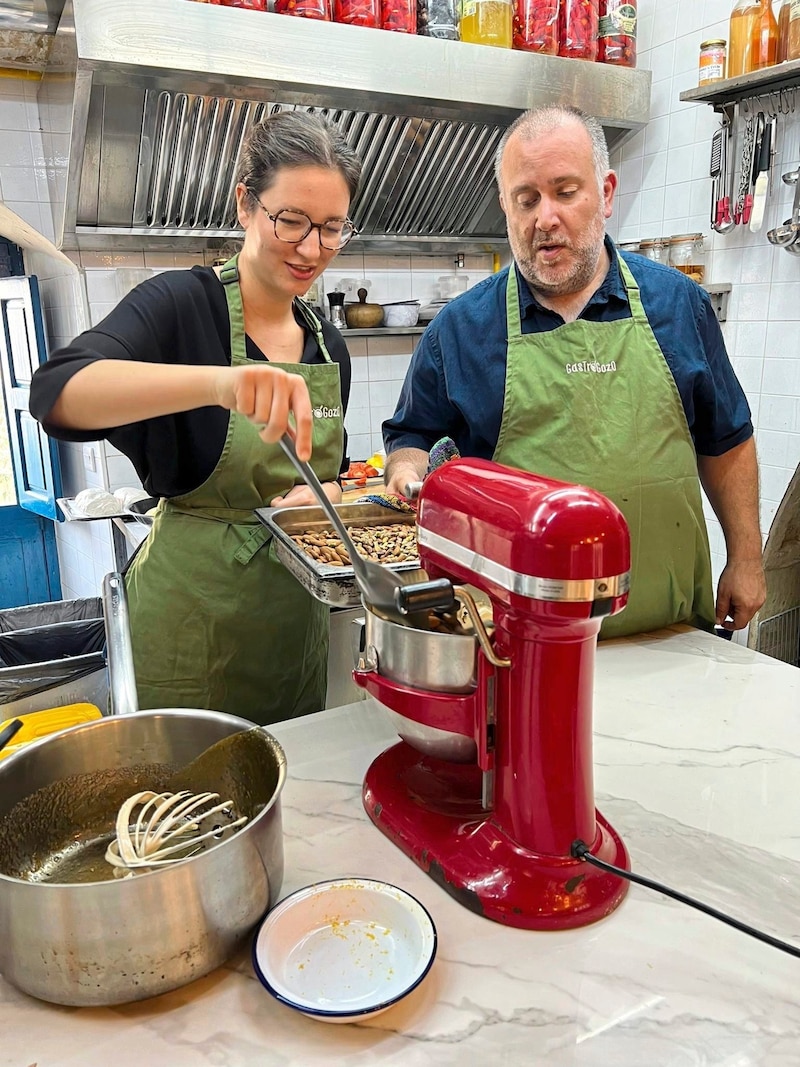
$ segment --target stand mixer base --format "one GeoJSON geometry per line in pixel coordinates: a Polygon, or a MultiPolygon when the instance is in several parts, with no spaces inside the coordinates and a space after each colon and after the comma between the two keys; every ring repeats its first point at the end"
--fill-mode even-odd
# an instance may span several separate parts
{"type": "MultiPolygon", "coordinates": [[[[537,854],[517,844],[481,806],[481,773],[476,766],[459,765],[424,756],[403,741],[379,755],[367,771],[363,789],[364,806],[372,821],[389,839],[466,908],[494,921],[524,929],[551,930],[579,927],[603,919],[620,904],[628,889],[628,881],[597,869],[583,859],[537,854]]],[[[629,868],[628,853],[619,835],[598,812],[595,840],[587,843],[593,855],[617,866],[629,868]]]]}

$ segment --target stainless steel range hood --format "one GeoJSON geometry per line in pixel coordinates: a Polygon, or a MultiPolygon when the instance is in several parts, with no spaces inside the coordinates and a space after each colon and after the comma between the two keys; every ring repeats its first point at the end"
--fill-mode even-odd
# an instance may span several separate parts
{"type": "Polygon", "coordinates": [[[365,162],[362,187],[351,211],[363,234],[357,240],[375,250],[491,250],[505,246],[505,231],[493,179],[493,155],[504,128],[526,107],[545,102],[573,103],[599,116],[612,148],[645,124],[649,115],[650,72],[606,66],[178,0],[140,0],[129,6],[104,0],[75,0],[65,8],[39,95],[52,197],[57,208],[56,232],[65,248],[217,248],[239,235],[232,192],[238,152],[249,124],[276,108],[314,108],[337,123],[365,162]]]}

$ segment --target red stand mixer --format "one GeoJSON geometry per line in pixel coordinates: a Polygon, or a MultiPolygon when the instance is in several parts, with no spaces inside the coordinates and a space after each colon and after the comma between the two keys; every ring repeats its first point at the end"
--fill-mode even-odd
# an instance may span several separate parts
{"type": "Polygon", "coordinates": [[[453,459],[426,477],[419,499],[418,537],[421,565],[431,579],[450,579],[461,617],[469,619],[469,633],[444,635],[415,624],[422,616],[408,616],[409,625],[367,611],[363,653],[353,679],[396,715],[402,741],[380,754],[367,771],[363,789],[364,806],[376,826],[462,904],[492,920],[527,929],[559,929],[586,925],[607,915],[622,901],[629,883],[572,855],[573,843],[582,840],[596,857],[627,869],[630,863],[622,839],[594,807],[592,744],[592,693],[596,639],[603,618],[621,611],[627,602],[630,561],[629,531],[620,510],[600,493],[480,460],[453,459]],[[491,603],[492,635],[476,602],[483,593],[491,603]],[[450,678],[467,648],[469,659],[465,674],[450,678]]]}

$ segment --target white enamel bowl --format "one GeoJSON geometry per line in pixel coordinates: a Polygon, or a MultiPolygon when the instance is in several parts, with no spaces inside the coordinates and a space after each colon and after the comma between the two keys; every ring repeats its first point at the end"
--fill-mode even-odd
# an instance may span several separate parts
{"type": "Polygon", "coordinates": [[[430,914],[415,898],[399,888],[383,882],[356,878],[320,882],[293,893],[268,913],[253,942],[253,964],[257,976],[272,997],[314,1019],[338,1023],[353,1022],[386,1010],[416,988],[428,973],[436,953],[437,935],[430,914]]]}

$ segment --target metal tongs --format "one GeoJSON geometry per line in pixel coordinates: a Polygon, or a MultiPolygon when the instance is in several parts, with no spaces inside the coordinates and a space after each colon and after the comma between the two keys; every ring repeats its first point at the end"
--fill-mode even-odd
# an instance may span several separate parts
{"type": "Polygon", "coordinates": [[[454,609],[455,601],[452,583],[446,578],[406,585],[397,573],[360,555],[335,507],[329,499],[311,466],[297,457],[294,439],[285,433],[279,443],[297,471],[312,491],[340,538],[350,557],[356,581],[367,605],[390,618],[405,621],[405,616],[415,612],[439,610],[448,611],[454,609]]]}

